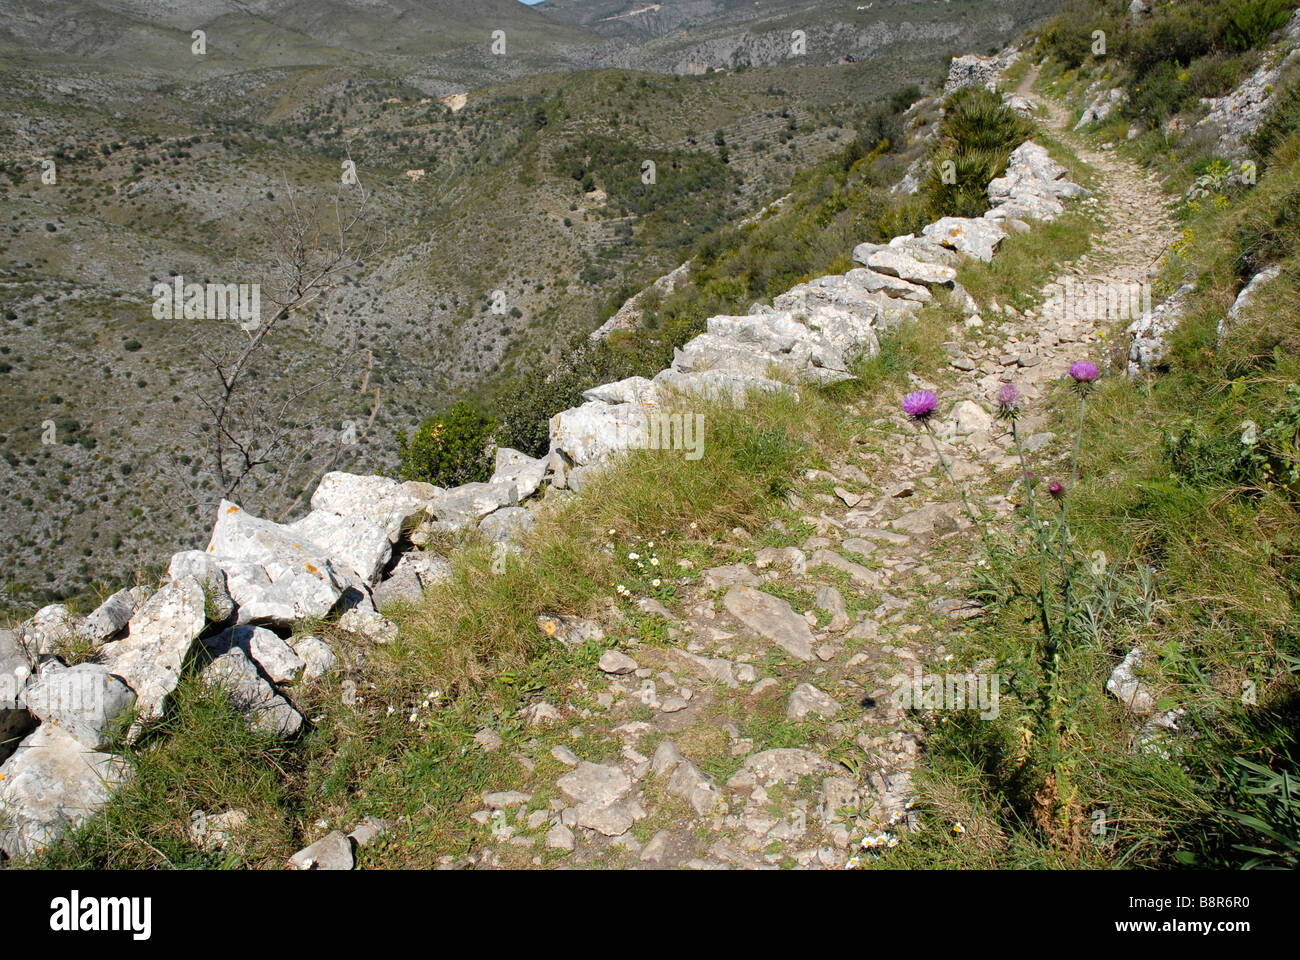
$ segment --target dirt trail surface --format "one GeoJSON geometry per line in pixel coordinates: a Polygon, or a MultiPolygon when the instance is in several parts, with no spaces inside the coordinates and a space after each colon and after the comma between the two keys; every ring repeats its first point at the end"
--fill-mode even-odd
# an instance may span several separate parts
{"type": "MultiPolygon", "coordinates": [[[[475,820],[489,827],[489,839],[469,858],[476,867],[770,868],[786,866],[844,868],[921,826],[912,799],[912,773],[923,747],[923,725],[900,706],[898,695],[916,672],[961,675],[980,666],[948,661],[948,644],[980,615],[960,589],[981,552],[977,533],[928,439],[896,409],[861,412],[864,428],[829,472],[811,471],[827,490],[795,505],[817,532],[798,547],[751,549],[737,536],[734,563],[709,570],[675,610],[662,609],[671,645],[626,641],[601,662],[609,686],[578,687],[533,711],[540,741],[554,744],[522,792],[486,793],[475,820]]],[[[1097,359],[1102,340],[1126,324],[1098,316],[1083,297],[1062,297],[1059,288],[1142,283],[1176,232],[1155,179],[1111,152],[1092,149],[1068,131],[1066,110],[1046,103],[1050,126],[1096,174],[1092,196],[1078,201],[1102,223],[1092,252],[1062,266],[1051,286],[1024,315],[992,302],[978,305],[984,326],[951,350],[954,383],[944,382],[936,427],[946,460],[975,503],[1001,524],[1014,510],[1006,495],[1019,466],[1006,427],[989,413],[1002,383],[1015,382],[1030,408],[1076,359],[1097,359]]],[[[1021,427],[1034,455],[1060,455],[1065,443],[1026,418],[1021,427]]],[[[1034,101],[1029,76],[1019,92],[1034,101]]],[[[916,390],[936,386],[914,377],[916,390]]]]}

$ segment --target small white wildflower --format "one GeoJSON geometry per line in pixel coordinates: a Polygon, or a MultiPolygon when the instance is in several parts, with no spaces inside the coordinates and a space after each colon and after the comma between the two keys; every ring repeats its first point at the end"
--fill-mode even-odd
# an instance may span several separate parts
{"type": "Polygon", "coordinates": [[[659,559],[656,557],[652,557],[649,562],[653,566],[659,566],[659,559]]]}
{"type": "Polygon", "coordinates": [[[652,585],[657,588],[661,585],[661,580],[657,578],[652,580],[652,585]]]}
{"type": "Polygon", "coordinates": [[[627,559],[635,561],[640,558],[638,553],[634,552],[630,552],[627,559]]]}

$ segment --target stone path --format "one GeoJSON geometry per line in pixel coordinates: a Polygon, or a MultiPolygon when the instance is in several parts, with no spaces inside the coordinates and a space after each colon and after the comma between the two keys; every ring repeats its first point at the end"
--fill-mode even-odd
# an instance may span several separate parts
{"type": "MultiPolygon", "coordinates": [[[[813,532],[794,547],[756,547],[739,532],[674,611],[660,608],[672,644],[627,642],[600,661],[607,686],[578,683],[564,702],[534,706],[528,719],[557,744],[535,769],[527,792],[486,793],[475,817],[490,836],[470,858],[477,867],[769,868],[800,867],[839,868],[866,860],[919,822],[910,807],[912,770],[921,752],[921,727],[897,704],[897,677],[911,672],[960,673],[978,666],[947,661],[950,638],[980,612],[966,602],[962,585],[980,554],[978,539],[928,440],[894,408],[863,412],[864,430],[829,471],[810,471],[790,505],[813,532]]],[[[1002,383],[1015,381],[1031,407],[1077,358],[1097,357],[1100,331],[1113,332],[1116,323],[1090,313],[1049,287],[1023,315],[1005,305],[979,304],[949,345],[953,368],[943,374],[938,430],[952,472],[995,517],[1008,517],[1014,508],[1005,496],[1019,467],[1008,434],[988,412],[1002,383]]],[[[1054,283],[1081,286],[1141,282],[1176,232],[1156,181],[1113,153],[1092,149],[1065,130],[1066,110],[1049,103],[1051,124],[1098,176],[1095,198],[1080,201],[1104,223],[1095,252],[1063,265],[1054,283]]],[[[1032,416],[1022,422],[1039,457],[1064,457],[1068,442],[1037,430],[1032,416]]],[[[1019,92],[1028,98],[1032,73],[1019,92]]]]}

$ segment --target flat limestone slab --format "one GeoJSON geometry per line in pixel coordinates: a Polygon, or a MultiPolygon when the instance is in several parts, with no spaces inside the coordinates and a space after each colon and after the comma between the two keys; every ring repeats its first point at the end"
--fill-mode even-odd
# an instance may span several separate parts
{"type": "Polygon", "coordinates": [[[810,661],[813,657],[812,647],[813,637],[809,626],[802,616],[794,612],[787,602],[769,594],[744,585],[734,585],[724,597],[724,607],[750,629],[775,643],[789,654],[803,661],[810,661]]]}

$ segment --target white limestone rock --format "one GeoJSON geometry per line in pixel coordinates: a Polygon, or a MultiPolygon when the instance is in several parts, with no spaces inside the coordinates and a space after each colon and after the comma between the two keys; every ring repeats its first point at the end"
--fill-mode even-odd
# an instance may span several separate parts
{"type": "Polygon", "coordinates": [[[303,719],[296,709],[263,678],[252,661],[238,646],[231,646],[200,670],[200,678],[204,684],[222,690],[236,710],[243,714],[253,729],[284,739],[294,736],[301,728],[303,719]]]}
{"type": "Polygon", "coordinates": [[[515,487],[517,500],[522,501],[534,495],[540,489],[549,464],[546,458],[539,459],[530,457],[512,448],[498,447],[495,453],[494,471],[489,482],[493,484],[509,483],[515,487]]]}
{"type": "Polygon", "coordinates": [[[1220,346],[1228,333],[1240,318],[1243,311],[1247,309],[1260,293],[1260,289],[1281,275],[1281,265],[1275,264],[1264,268],[1254,275],[1238,294],[1225,317],[1221,318],[1216,329],[1217,341],[1220,346]]]}
{"type": "Polygon", "coordinates": [[[914,283],[930,286],[953,283],[956,278],[956,270],[946,265],[923,262],[903,253],[894,250],[882,249],[864,252],[862,244],[854,250],[854,258],[876,272],[896,277],[914,283]]]}
{"type": "Polygon", "coordinates": [[[518,490],[513,482],[495,483],[469,483],[445,490],[427,505],[436,526],[449,530],[456,530],[477,525],[479,520],[503,507],[516,506],[519,501],[518,490]]]}
{"type": "Polygon", "coordinates": [[[430,553],[413,550],[402,555],[385,580],[373,590],[374,604],[381,609],[395,601],[411,603],[418,602],[429,585],[448,580],[451,574],[450,564],[446,559],[430,553]]]}
{"type": "Polygon", "coordinates": [[[693,394],[715,399],[729,398],[735,405],[743,405],[748,391],[794,391],[790,384],[763,377],[750,377],[733,375],[711,370],[696,372],[684,372],[670,368],[659,372],[654,379],[656,386],[683,394],[693,394]]]}
{"type": "Polygon", "coordinates": [[[1126,331],[1130,344],[1126,372],[1129,377],[1136,377],[1142,372],[1155,370],[1163,360],[1168,350],[1168,337],[1181,321],[1186,299],[1195,289],[1194,283],[1182,286],[1171,296],[1148,313],[1144,313],[1129,325],[1126,331]]]}
{"type": "Polygon", "coordinates": [[[489,540],[495,542],[508,542],[517,538],[532,527],[535,521],[531,513],[524,507],[505,507],[485,517],[480,522],[478,528],[480,533],[489,540]]]}
{"type": "Polygon", "coordinates": [[[113,594],[103,601],[84,621],[78,629],[78,636],[82,639],[97,645],[110,639],[126,627],[137,606],[136,599],[130,589],[123,589],[113,594]]]}
{"type": "MultiPolygon", "coordinates": [[[[872,293],[882,293],[889,297],[921,303],[926,303],[932,299],[932,295],[927,287],[863,267],[858,267],[849,271],[844,275],[846,279],[872,293]]],[[[876,299],[877,309],[883,309],[880,301],[876,299]]]]}
{"type": "Polygon", "coordinates": [[[290,638],[289,643],[297,655],[303,660],[304,664],[301,680],[308,681],[317,679],[330,673],[337,664],[337,658],[331,646],[317,635],[303,635],[290,638]]]}
{"type": "Polygon", "coordinates": [[[115,788],[127,779],[128,769],[123,761],[109,754],[93,751],[54,724],[43,725],[24,740],[0,769],[0,849],[13,858],[39,853],[69,831],[77,828],[107,805],[115,788]]]}
{"type": "Polygon", "coordinates": [[[134,706],[136,696],[128,686],[101,664],[85,662],[65,669],[55,661],[45,665],[39,677],[28,686],[22,695],[22,704],[44,724],[60,729],[90,750],[107,749],[109,737],[120,717],[134,706]]]}
{"type": "Polygon", "coordinates": [[[608,404],[600,401],[588,401],[580,406],[563,411],[553,416],[550,422],[551,448],[559,451],[574,464],[582,465],[600,462],[619,452],[632,448],[646,436],[648,427],[647,408],[639,403],[608,404]]]}
{"type": "Polygon", "coordinates": [[[252,516],[237,505],[223,500],[218,509],[218,517],[207,551],[225,571],[229,593],[238,607],[239,623],[256,622],[287,626],[298,620],[323,616],[331,610],[347,588],[348,582],[321,547],[281,525],[252,516]]]}
{"type": "Polygon", "coordinates": [[[206,624],[203,589],[195,578],[187,577],[165,585],[132,616],[125,639],[108,643],[100,648],[101,661],[110,673],[124,680],[135,694],[139,719],[144,721],[161,717],[166,698],[178,685],[183,665],[206,624]]]}
{"type": "Polygon", "coordinates": [[[230,595],[225,571],[213,556],[202,551],[190,550],[173,554],[168,569],[168,579],[173,582],[188,577],[196,578],[204,590],[209,619],[216,623],[224,623],[237,613],[237,606],[230,595]]]}
{"type": "Polygon", "coordinates": [[[19,625],[18,629],[27,647],[41,655],[52,655],[65,644],[74,641],[83,628],[81,619],[71,614],[65,605],[55,603],[41,608],[28,620],[19,625]]]}
{"type": "Polygon", "coordinates": [[[617,382],[605,384],[584,391],[583,396],[584,401],[597,401],[608,404],[635,403],[654,405],[658,401],[657,393],[652,380],[639,376],[633,376],[617,382]]]}
{"type": "Polygon", "coordinates": [[[922,233],[940,244],[985,262],[990,262],[997,247],[1007,234],[996,221],[980,218],[945,217],[924,227],[922,233]]]}
{"type": "Polygon", "coordinates": [[[258,666],[268,679],[277,684],[293,682],[305,666],[305,661],[290,644],[268,629],[252,626],[235,626],[208,640],[203,643],[213,657],[219,656],[232,648],[238,648],[258,666]]]}
{"type": "Polygon", "coordinates": [[[811,630],[803,617],[793,611],[788,602],[772,595],[738,583],[730,588],[724,598],[724,606],[729,612],[751,630],[769,640],[794,657],[805,662],[813,659],[811,630]]]}
{"type": "Polygon", "coordinates": [[[354,517],[367,520],[383,529],[390,542],[395,544],[400,538],[403,530],[416,522],[423,511],[427,500],[438,493],[440,489],[428,484],[403,484],[388,477],[355,475],[336,471],[324,475],[311,499],[312,511],[322,511],[346,517],[354,517]]]}
{"type": "Polygon", "coordinates": [[[393,545],[385,529],[368,518],[359,516],[346,516],[323,510],[313,510],[304,517],[285,526],[286,530],[315,544],[331,561],[335,569],[341,573],[356,577],[368,585],[376,584],[391,555],[393,545]]]}

